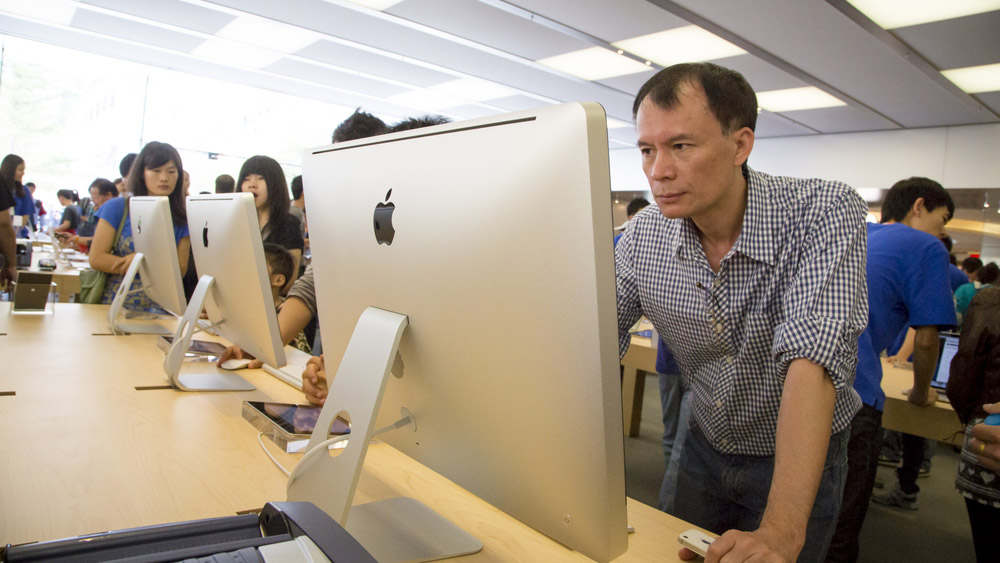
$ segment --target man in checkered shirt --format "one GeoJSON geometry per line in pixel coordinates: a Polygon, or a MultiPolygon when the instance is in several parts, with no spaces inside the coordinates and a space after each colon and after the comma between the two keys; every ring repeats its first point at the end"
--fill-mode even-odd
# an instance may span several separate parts
{"type": "MultiPolygon", "coordinates": [[[[848,426],[861,401],[852,387],[857,359],[857,339],[867,324],[865,203],[855,191],[842,183],[769,176],[746,167],[753,144],[757,107],[755,93],[740,74],[709,63],[676,65],[659,72],[640,89],[633,107],[643,168],[657,205],[647,207],[630,222],[616,248],[620,350],[623,355],[631,339],[628,330],[641,315],[647,315],[673,353],[692,392],[693,425],[683,448],[674,515],[722,535],[711,547],[706,561],[713,562],[728,554],[726,561],[822,561],[837,519],[845,479],[848,426]]],[[[681,558],[694,556],[681,549],[681,558]]]]}

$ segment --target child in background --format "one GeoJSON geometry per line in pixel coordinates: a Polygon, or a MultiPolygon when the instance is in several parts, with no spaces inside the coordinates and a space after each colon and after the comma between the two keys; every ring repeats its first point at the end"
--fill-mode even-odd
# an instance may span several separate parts
{"type": "MultiPolygon", "coordinates": [[[[286,298],[281,294],[283,289],[294,274],[294,261],[291,253],[279,244],[271,243],[264,243],[264,251],[272,297],[277,311],[286,298]]],[[[307,353],[311,353],[311,347],[302,330],[289,345],[307,353]]]]}

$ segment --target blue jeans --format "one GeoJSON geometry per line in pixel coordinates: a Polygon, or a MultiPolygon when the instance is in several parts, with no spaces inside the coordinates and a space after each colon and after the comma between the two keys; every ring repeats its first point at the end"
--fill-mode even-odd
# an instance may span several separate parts
{"type": "Polygon", "coordinates": [[[666,468],[659,496],[658,509],[665,512],[672,513],[674,509],[674,499],[683,447],[688,431],[690,416],[689,392],[679,373],[659,374],[660,396],[663,416],[664,432],[662,441],[666,468]]]}
{"type": "MultiPolygon", "coordinates": [[[[766,505],[774,468],[774,456],[766,457],[721,454],[715,450],[697,425],[692,425],[681,456],[675,507],[675,516],[719,534],[731,529],[753,531],[759,527],[766,505]]],[[[847,470],[848,428],[831,437],[818,492],[807,526],[805,544],[798,558],[798,562],[822,562],[838,518],[847,470]]]]}

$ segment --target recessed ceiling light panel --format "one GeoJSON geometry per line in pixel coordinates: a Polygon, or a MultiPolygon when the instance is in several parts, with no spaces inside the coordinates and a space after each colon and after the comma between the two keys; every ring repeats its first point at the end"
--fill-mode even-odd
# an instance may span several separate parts
{"type": "Polygon", "coordinates": [[[678,63],[707,61],[745,54],[745,50],[695,25],[690,25],[619,41],[612,44],[616,47],[664,66],[670,66],[678,63]]]}
{"type": "Polygon", "coordinates": [[[942,74],[964,91],[971,94],[976,93],[1000,91],[1000,64],[984,65],[946,70],[942,71],[942,74]]]}
{"type": "Polygon", "coordinates": [[[1000,0],[846,0],[870,19],[884,29],[891,29],[944,20],[997,10],[1000,10],[1000,0]]]}
{"type": "Polygon", "coordinates": [[[847,103],[815,87],[806,87],[760,92],[756,94],[759,106],[765,110],[776,113],[809,109],[843,106],[847,103]]]}
{"type": "Polygon", "coordinates": [[[651,71],[649,67],[628,57],[620,55],[613,51],[598,46],[538,60],[538,63],[573,76],[587,80],[596,80],[651,71]]]}
{"type": "Polygon", "coordinates": [[[221,29],[214,35],[230,40],[250,44],[263,48],[290,54],[298,51],[320,39],[320,35],[308,30],[294,26],[256,17],[238,17],[221,29]]]}

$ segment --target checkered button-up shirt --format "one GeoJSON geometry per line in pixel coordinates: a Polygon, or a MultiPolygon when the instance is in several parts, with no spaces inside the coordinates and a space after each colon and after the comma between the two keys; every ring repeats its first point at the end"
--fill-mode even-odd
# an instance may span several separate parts
{"type": "Polygon", "coordinates": [[[714,447],[724,454],[773,456],[781,392],[790,362],[803,357],[825,368],[837,391],[832,433],[845,429],[862,403],[852,387],[857,360],[857,339],[867,325],[866,251],[866,204],[854,190],[842,183],[771,176],[747,169],[748,200],[741,232],[716,274],[711,268],[699,240],[698,229],[690,219],[666,219],[653,204],[632,219],[616,248],[616,259],[620,352],[623,356],[630,342],[629,328],[645,313],[674,355],[693,394],[693,416],[714,447]]]}

